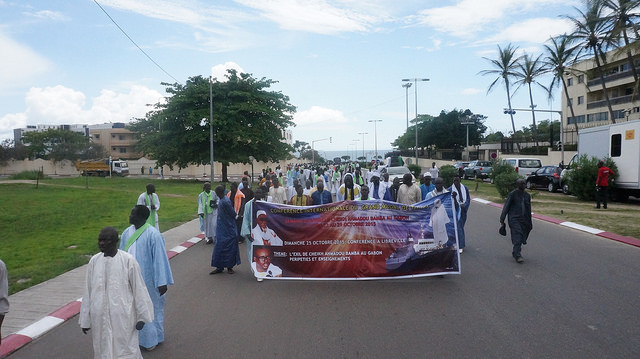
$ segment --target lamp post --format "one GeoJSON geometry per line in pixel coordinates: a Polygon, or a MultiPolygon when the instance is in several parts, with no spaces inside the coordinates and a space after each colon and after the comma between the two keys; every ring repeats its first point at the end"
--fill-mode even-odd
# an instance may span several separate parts
{"type": "Polygon", "coordinates": [[[408,106],[408,90],[412,85],[411,81],[406,83],[401,86],[404,87],[406,90],[406,130],[408,131],[409,114],[408,111],[409,111],[408,106]]]}
{"type": "Polygon", "coordinates": [[[357,142],[359,142],[359,139],[355,139],[353,140],[354,142],[354,153],[356,163],[358,161],[357,154],[357,142]]]}
{"type": "Polygon", "coordinates": [[[378,160],[377,143],[377,122],[381,122],[383,120],[378,119],[376,120],[368,120],[368,122],[373,122],[374,124],[374,138],[375,154],[375,158],[376,162],[378,160]]]}
{"type": "Polygon", "coordinates": [[[564,140],[563,135],[564,137],[563,128],[562,111],[550,110],[539,110],[535,109],[535,105],[529,109],[523,109],[505,108],[503,109],[505,114],[509,114],[513,115],[517,111],[530,111],[535,112],[558,113],[560,116],[560,134],[561,154],[561,162],[564,167],[564,140]]]}
{"type": "Polygon", "coordinates": [[[210,116],[209,120],[210,128],[210,177],[211,184],[214,180],[214,154],[213,119],[213,111],[212,88],[213,78],[211,75],[209,79],[210,111],[210,116]]]}
{"type": "Polygon", "coordinates": [[[466,145],[465,149],[467,153],[467,161],[470,161],[469,143],[469,125],[473,125],[475,123],[474,122],[470,120],[474,117],[472,116],[466,116],[466,121],[459,122],[461,123],[459,124],[466,125],[466,145]]]}
{"type": "Polygon", "coordinates": [[[415,86],[415,127],[416,125],[415,132],[415,163],[417,166],[418,162],[418,148],[417,150],[418,142],[418,109],[417,105],[418,99],[417,82],[420,81],[428,81],[431,79],[425,78],[414,78],[412,79],[402,79],[403,82],[408,82],[413,81],[415,86]]]}
{"type": "Polygon", "coordinates": [[[330,138],[326,138],[317,140],[313,140],[312,143],[312,164],[315,164],[315,153],[314,146],[315,142],[323,141],[328,140],[329,140],[331,144],[332,138],[333,137],[328,137],[330,138]]]}
{"type": "Polygon", "coordinates": [[[366,161],[366,157],[364,151],[365,151],[364,146],[364,136],[368,134],[369,133],[364,133],[359,133],[357,134],[362,135],[362,144],[363,154],[363,158],[364,156],[366,161]]]}

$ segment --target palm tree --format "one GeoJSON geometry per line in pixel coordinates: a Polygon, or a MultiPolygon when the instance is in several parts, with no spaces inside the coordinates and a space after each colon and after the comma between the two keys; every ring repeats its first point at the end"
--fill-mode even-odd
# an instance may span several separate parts
{"type": "MultiPolygon", "coordinates": [[[[572,44],[573,39],[565,34],[560,36],[550,38],[551,46],[544,44],[546,55],[545,62],[550,71],[553,73],[553,78],[548,88],[549,99],[553,99],[553,89],[561,84],[570,110],[571,116],[574,120],[575,131],[578,135],[578,126],[572,103],[570,100],[566,83],[564,77],[565,73],[573,71],[570,67],[577,61],[579,49],[577,45],[572,44]]],[[[564,143],[564,139],[560,140],[564,143]]]]}
{"type": "Polygon", "coordinates": [[[536,84],[547,92],[549,91],[545,86],[539,83],[536,79],[540,76],[549,72],[549,70],[542,59],[542,55],[539,55],[534,59],[526,53],[517,64],[516,75],[518,79],[514,84],[516,84],[520,87],[526,84],[528,86],[533,124],[533,137],[537,148],[538,146],[538,136],[536,122],[534,105],[532,93],[532,84],[536,84]]]}
{"type": "MultiPolygon", "coordinates": [[[[498,59],[491,59],[484,57],[484,59],[489,60],[495,69],[479,71],[479,74],[484,75],[498,75],[498,77],[492,82],[488,88],[487,93],[489,93],[500,80],[505,84],[507,96],[509,113],[511,121],[514,136],[516,132],[511,103],[510,82],[510,78],[517,76],[516,70],[519,59],[515,54],[518,49],[511,44],[508,44],[506,48],[502,49],[498,44],[498,59]]],[[[520,146],[519,142],[515,142],[519,152],[520,150],[520,146]]]]}
{"type": "Polygon", "coordinates": [[[631,42],[629,38],[627,30],[630,29],[634,32],[636,40],[638,37],[638,28],[635,22],[640,16],[640,14],[631,12],[640,6],[640,0],[603,0],[603,7],[611,11],[609,17],[611,20],[609,31],[609,37],[612,42],[618,43],[617,39],[622,38],[623,44],[623,48],[626,53],[636,86],[635,85],[633,101],[637,95],[639,77],[634,62],[632,51],[631,42]]]}
{"type": "Polygon", "coordinates": [[[611,20],[603,16],[603,8],[601,0],[591,0],[585,2],[587,7],[586,12],[574,7],[579,14],[579,18],[575,18],[570,16],[564,16],[572,22],[574,26],[574,30],[570,37],[582,42],[584,48],[592,51],[596,65],[597,72],[599,74],[604,96],[608,107],[609,113],[612,123],[616,123],[610,101],[604,78],[601,60],[607,62],[602,47],[607,47],[609,43],[607,35],[607,29],[611,20]]]}

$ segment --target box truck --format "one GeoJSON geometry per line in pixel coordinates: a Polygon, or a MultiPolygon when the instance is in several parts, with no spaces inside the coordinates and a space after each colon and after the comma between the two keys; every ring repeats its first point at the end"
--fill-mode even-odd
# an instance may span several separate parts
{"type": "Polygon", "coordinates": [[[122,160],[114,160],[105,159],[101,160],[85,160],[76,162],[76,169],[84,176],[107,176],[111,173],[113,175],[126,176],[129,174],[129,170],[127,162],[122,160]]]}

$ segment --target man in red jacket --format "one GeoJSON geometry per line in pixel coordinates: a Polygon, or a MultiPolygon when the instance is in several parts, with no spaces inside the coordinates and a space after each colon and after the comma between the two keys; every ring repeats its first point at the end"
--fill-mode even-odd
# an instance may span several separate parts
{"type": "Polygon", "coordinates": [[[613,182],[614,173],[612,170],[605,166],[604,167],[604,163],[601,159],[596,166],[599,168],[596,183],[596,191],[597,189],[596,198],[596,209],[600,209],[601,201],[603,204],[603,208],[607,209],[608,188],[609,180],[610,176],[613,182]]]}

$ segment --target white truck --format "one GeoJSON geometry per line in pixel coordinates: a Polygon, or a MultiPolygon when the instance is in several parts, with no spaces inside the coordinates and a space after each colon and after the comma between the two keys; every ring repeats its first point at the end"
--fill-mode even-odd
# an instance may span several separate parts
{"type": "MultiPolygon", "coordinates": [[[[636,120],[626,122],[583,129],[579,132],[578,139],[578,154],[571,162],[580,155],[593,156],[602,159],[610,156],[616,164],[618,171],[616,181],[616,189],[612,196],[617,200],[622,201],[627,199],[629,195],[640,197],[640,120],[636,120]]],[[[569,166],[571,169],[572,162],[569,166]]]]}

